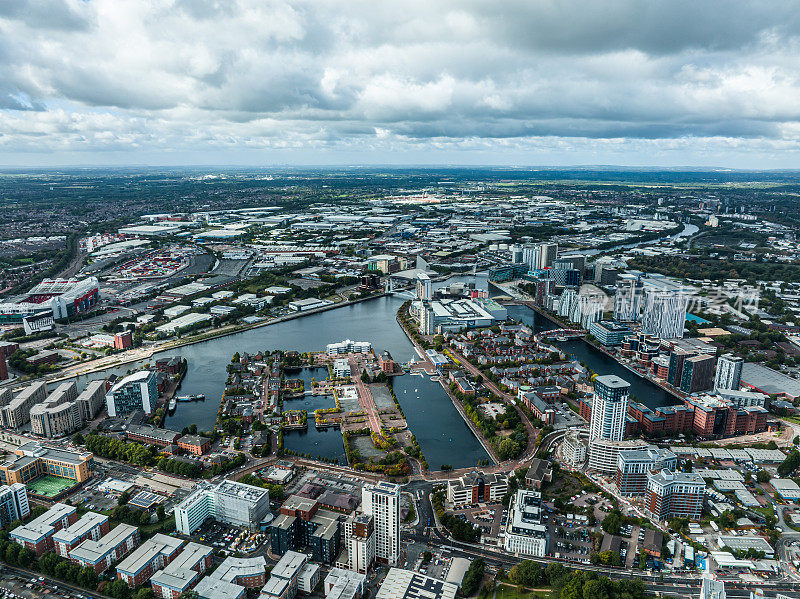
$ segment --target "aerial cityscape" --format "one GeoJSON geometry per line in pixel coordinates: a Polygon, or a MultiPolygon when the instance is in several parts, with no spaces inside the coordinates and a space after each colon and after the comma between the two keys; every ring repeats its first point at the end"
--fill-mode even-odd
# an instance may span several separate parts
{"type": "Polygon", "coordinates": [[[0,487],[0,599],[495,599],[800,599],[800,187],[797,88],[800,3],[790,0],[770,5],[662,2],[396,3],[257,1],[20,0],[0,5],[0,487]]]}

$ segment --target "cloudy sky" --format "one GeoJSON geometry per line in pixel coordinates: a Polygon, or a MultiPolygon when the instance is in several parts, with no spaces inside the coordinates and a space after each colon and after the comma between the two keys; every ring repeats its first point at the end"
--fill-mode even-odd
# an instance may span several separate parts
{"type": "Polygon", "coordinates": [[[0,0],[0,165],[131,164],[467,164],[568,165],[585,164],[726,166],[740,168],[800,168],[800,1],[606,0],[602,1],[340,0],[295,1],[243,0],[0,0]]]}

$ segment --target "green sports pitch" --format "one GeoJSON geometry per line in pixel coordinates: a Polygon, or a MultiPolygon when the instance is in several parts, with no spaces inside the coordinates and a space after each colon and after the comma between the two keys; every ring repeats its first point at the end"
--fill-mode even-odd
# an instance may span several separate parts
{"type": "Polygon", "coordinates": [[[48,475],[44,475],[26,484],[28,492],[43,497],[54,497],[75,485],[76,481],[70,479],[48,475]]]}

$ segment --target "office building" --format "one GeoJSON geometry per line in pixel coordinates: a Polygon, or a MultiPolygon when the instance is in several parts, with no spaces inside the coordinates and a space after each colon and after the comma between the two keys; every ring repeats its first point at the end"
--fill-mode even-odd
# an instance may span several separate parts
{"type": "Polygon", "coordinates": [[[87,539],[70,552],[70,560],[82,567],[92,567],[98,575],[105,572],[112,564],[125,556],[138,546],[140,539],[138,528],[127,524],[119,524],[98,540],[87,539]]]}
{"type": "Polygon", "coordinates": [[[493,503],[500,502],[508,489],[508,476],[504,474],[488,474],[478,471],[473,471],[457,479],[447,481],[447,500],[453,507],[483,503],[493,503]]]}
{"type": "Polygon", "coordinates": [[[340,530],[340,518],[338,513],[323,508],[318,500],[292,494],[281,506],[280,513],[270,524],[270,538],[272,553],[282,555],[288,551],[306,549],[311,549],[313,560],[325,564],[333,563],[339,554],[341,537],[340,530]]]}
{"type": "Polygon", "coordinates": [[[264,521],[269,512],[269,492],[265,489],[228,480],[224,480],[215,484],[206,483],[186,497],[174,510],[177,530],[184,534],[189,535],[200,527],[206,519],[211,518],[231,525],[244,526],[255,529],[264,521]]]}
{"type": "Polygon", "coordinates": [[[184,541],[174,537],[159,533],[145,541],[116,566],[117,578],[122,580],[131,588],[135,588],[147,582],[159,570],[170,564],[181,551],[184,541]]]}
{"type": "Polygon", "coordinates": [[[181,434],[175,431],[160,428],[150,425],[137,425],[131,424],[125,426],[125,432],[126,438],[132,441],[154,445],[158,447],[165,447],[176,444],[178,439],[181,438],[181,434]]]}
{"type": "Polygon", "coordinates": [[[0,422],[4,428],[15,429],[27,424],[30,420],[30,411],[33,406],[45,400],[47,396],[47,385],[44,381],[31,384],[21,391],[12,400],[10,391],[4,390],[0,395],[0,399],[5,404],[0,410],[0,422]]]}
{"type": "Polygon", "coordinates": [[[649,445],[646,441],[639,439],[631,439],[618,441],[605,439],[595,439],[590,442],[589,449],[589,462],[588,466],[590,469],[608,476],[616,476],[619,455],[621,451],[644,448],[649,445]]]}
{"type": "Polygon", "coordinates": [[[666,470],[675,472],[677,465],[677,456],[669,449],[650,446],[642,449],[625,450],[619,451],[617,470],[616,485],[621,495],[628,496],[644,496],[647,488],[647,474],[652,471],[659,471],[666,470]]]}
{"type": "Polygon", "coordinates": [[[69,558],[70,552],[87,539],[98,540],[110,530],[110,525],[108,516],[92,512],[87,512],[74,523],[55,532],[52,537],[56,552],[63,558],[69,558]]]}
{"type": "Polygon", "coordinates": [[[367,354],[372,351],[372,346],[370,342],[364,341],[354,341],[347,339],[341,342],[327,344],[326,349],[327,355],[335,355],[353,353],[367,354]]]}
{"type": "Polygon", "coordinates": [[[371,515],[374,519],[376,543],[376,559],[382,563],[392,565],[396,563],[399,557],[400,547],[400,486],[395,484],[386,482],[377,482],[379,483],[365,485],[362,489],[362,501],[361,508],[364,514],[371,515]]]}
{"type": "Polygon", "coordinates": [[[743,358],[730,354],[725,354],[720,356],[717,362],[714,386],[715,391],[724,390],[731,390],[738,391],[741,386],[741,379],[743,364],[743,358]]]}
{"type": "Polygon", "coordinates": [[[177,441],[178,447],[188,453],[199,456],[204,454],[211,450],[212,440],[209,438],[197,435],[183,435],[177,441]]]}
{"type": "Polygon", "coordinates": [[[643,281],[642,333],[664,339],[682,338],[685,324],[689,295],[688,291],[681,283],[659,276],[652,275],[643,281]]]}
{"type": "Polygon", "coordinates": [[[520,489],[512,499],[509,509],[509,516],[504,531],[504,547],[506,551],[519,555],[543,557],[547,554],[548,539],[547,526],[542,521],[543,512],[541,502],[541,492],[532,490],[520,489]]]}
{"type": "Polygon", "coordinates": [[[594,266],[594,275],[593,279],[595,283],[601,286],[611,286],[615,285],[618,275],[618,268],[612,264],[605,262],[596,262],[594,266]]]}
{"type": "Polygon", "coordinates": [[[138,409],[149,415],[154,411],[158,399],[157,378],[155,372],[144,370],[125,377],[114,385],[106,395],[106,404],[109,417],[125,417],[138,409]]]}
{"type": "Polygon", "coordinates": [[[180,595],[195,586],[203,573],[212,565],[212,551],[210,547],[192,542],[189,542],[171,562],[152,576],[150,582],[156,599],[178,599],[180,595]]]}
{"type": "Polygon", "coordinates": [[[536,259],[536,266],[531,268],[532,270],[548,268],[552,266],[557,256],[558,250],[558,245],[555,243],[548,243],[546,242],[538,244],[535,251],[536,259]]]}
{"type": "Polygon", "coordinates": [[[625,337],[631,334],[631,330],[629,326],[611,321],[599,321],[591,324],[588,330],[591,335],[600,343],[605,346],[616,346],[622,344],[625,337]]]}
{"type": "Polygon", "coordinates": [[[343,358],[338,358],[340,359],[335,359],[332,365],[332,370],[334,377],[338,379],[349,378],[351,374],[350,364],[347,359],[343,358]]]}
{"type": "Polygon", "coordinates": [[[3,485],[0,489],[0,527],[5,527],[15,520],[23,520],[30,514],[30,510],[26,487],[18,482],[11,485],[3,485]]]}
{"type": "Polygon", "coordinates": [[[572,267],[572,261],[568,259],[559,259],[554,262],[550,275],[557,286],[566,287],[580,287],[582,280],[582,271],[572,267]]]}
{"type": "Polygon", "coordinates": [[[20,483],[25,484],[45,474],[75,480],[78,484],[91,478],[93,463],[93,454],[89,452],[76,452],[43,445],[37,442],[29,442],[13,450],[13,454],[8,455],[0,465],[0,483],[7,484],[20,483]]]}
{"type": "Polygon", "coordinates": [[[701,513],[705,490],[705,482],[701,476],[693,473],[671,472],[666,469],[659,472],[649,472],[647,482],[646,505],[645,509],[655,518],[660,521],[668,521],[676,517],[687,518],[691,520],[699,520],[701,513]]]}
{"type": "Polygon", "coordinates": [[[331,569],[324,581],[324,594],[326,599],[360,599],[364,592],[366,581],[366,575],[360,573],[336,567],[331,569]]]}
{"type": "Polygon", "coordinates": [[[22,546],[31,549],[39,557],[54,549],[53,535],[58,531],[68,527],[77,521],[77,508],[61,503],[56,503],[46,512],[25,525],[16,528],[9,533],[10,539],[22,546]]]}

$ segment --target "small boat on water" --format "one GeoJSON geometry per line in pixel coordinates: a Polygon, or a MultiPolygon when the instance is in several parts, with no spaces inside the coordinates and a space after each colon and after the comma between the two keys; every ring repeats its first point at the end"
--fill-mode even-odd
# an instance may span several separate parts
{"type": "Polygon", "coordinates": [[[180,402],[202,400],[206,399],[204,394],[194,394],[192,395],[188,395],[176,396],[175,399],[180,402]]]}
{"type": "Polygon", "coordinates": [[[176,408],[177,404],[177,400],[174,397],[170,399],[168,406],[168,411],[173,412],[176,408]]]}

